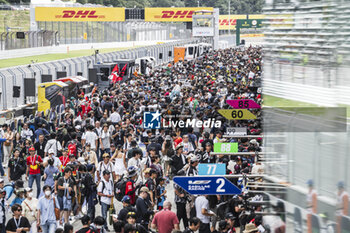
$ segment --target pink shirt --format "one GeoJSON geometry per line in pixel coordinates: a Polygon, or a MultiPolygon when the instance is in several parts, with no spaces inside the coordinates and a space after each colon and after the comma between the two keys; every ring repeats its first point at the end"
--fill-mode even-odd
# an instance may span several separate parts
{"type": "Polygon", "coordinates": [[[153,219],[152,224],[154,224],[157,226],[158,230],[159,233],[171,233],[174,228],[174,225],[179,223],[178,219],[175,213],[169,210],[165,209],[161,211],[157,213],[156,213],[153,219]]]}

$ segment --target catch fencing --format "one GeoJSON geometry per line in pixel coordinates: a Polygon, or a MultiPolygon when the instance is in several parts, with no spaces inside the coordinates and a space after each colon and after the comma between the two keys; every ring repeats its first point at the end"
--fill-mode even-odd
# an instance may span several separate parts
{"type": "Polygon", "coordinates": [[[75,76],[79,73],[82,77],[88,77],[88,69],[93,67],[96,62],[112,62],[119,59],[134,59],[146,56],[155,57],[158,65],[173,60],[173,55],[174,47],[196,42],[198,40],[192,39],[185,40],[154,45],[115,52],[110,53],[98,54],[95,60],[95,56],[91,56],[79,57],[70,59],[58,60],[50,62],[40,63],[23,66],[13,67],[0,70],[0,109],[13,111],[21,109],[28,104],[35,104],[37,101],[37,89],[35,97],[30,96],[26,96],[26,91],[24,85],[26,79],[35,79],[36,89],[42,81],[42,75],[52,75],[52,80],[57,79],[57,72],[66,72],[67,76],[75,76]],[[13,97],[15,86],[20,88],[20,98],[13,97]]]}
{"type": "Polygon", "coordinates": [[[172,24],[137,21],[128,21],[124,22],[38,22],[38,27],[42,30],[58,31],[58,40],[60,44],[71,44],[90,43],[111,42],[134,41],[164,40],[185,39],[191,37],[191,31],[187,29],[183,23],[176,23],[172,24]]]}
{"type": "Polygon", "coordinates": [[[17,38],[17,32],[15,31],[0,33],[0,49],[5,50],[40,47],[47,46],[53,46],[61,44],[78,44],[91,43],[114,42],[167,40],[187,39],[191,37],[191,30],[187,29],[186,28],[185,24],[179,23],[166,24],[166,23],[131,21],[126,22],[38,22],[39,31],[24,31],[25,37],[26,38],[22,39],[17,38]]]}
{"type": "Polygon", "coordinates": [[[53,46],[58,44],[58,32],[56,31],[48,31],[44,30],[42,31],[29,31],[23,32],[24,34],[24,38],[18,38],[17,33],[19,32],[6,32],[0,33],[0,46],[1,50],[9,50],[16,49],[31,48],[49,46],[53,46]]]}

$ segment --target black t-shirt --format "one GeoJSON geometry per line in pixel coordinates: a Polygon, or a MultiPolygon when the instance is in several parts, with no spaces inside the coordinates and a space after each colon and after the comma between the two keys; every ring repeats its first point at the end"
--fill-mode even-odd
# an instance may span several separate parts
{"type": "Polygon", "coordinates": [[[181,233],[194,233],[191,229],[187,228],[181,233]]]}
{"type": "Polygon", "coordinates": [[[45,139],[43,143],[37,142],[34,144],[34,148],[36,149],[38,155],[42,158],[44,158],[44,151],[47,141],[46,143],[45,139]]]}
{"type": "Polygon", "coordinates": [[[124,232],[131,232],[134,227],[136,227],[136,232],[141,233],[146,233],[148,232],[142,225],[138,224],[134,225],[134,226],[130,224],[126,224],[124,228],[124,232]]]}
{"type": "MultiPolygon", "coordinates": [[[[25,217],[21,217],[18,219],[12,218],[7,222],[6,227],[6,231],[16,232],[17,228],[26,228],[30,228],[31,226],[27,218],[25,217]],[[17,226],[18,223],[18,227],[17,226]]],[[[24,233],[27,231],[22,231],[22,233],[24,233]]]]}
{"type": "MultiPolygon", "coordinates": [[[[67,181],[64,177],[60,177],[57,182],[57,187],[60,186],[64,186],[65,183],[68,183],[68,186],[72,188],[73,188],[75,183],[72,178],[67,179],[67,181]]],[[[63,197],[64,195],[65,190],[63,190],[57,189],[57,192],[58,196],[63,197]]]]}
{"type": "Polygon", "coordinates": [[[128,207],[123,207],[125,208],[121,209],[118,215],[118,220],[120,220],[126,223],[127,215],[130,212],[135,212],[136,214],[136,208],[135,208],[131,206],[126,206],[128,207]]]}
{"type": "Polygon", "coordinates": [[[155,187],[155,186],[154,182],[152,178],[148,178],[145,184],[148,189],[154,193],[155,187]]]}
{"type": "Polygon", "coordinates": [[[82,228],[75,233],[84,233],[88,232],[93,233],[97,233],[97,232],[94,228],[90,227],[86,227],[82,228]]]}
{"type": "Polygon", "coordinates": [[[21,176],[25,173],[26,169],[26,164],[23,158],[17,158],[19,159],[11,158],[8,163],[8,168],[10,168],[10,178],[15,181],[21,178],[21,176]]]}

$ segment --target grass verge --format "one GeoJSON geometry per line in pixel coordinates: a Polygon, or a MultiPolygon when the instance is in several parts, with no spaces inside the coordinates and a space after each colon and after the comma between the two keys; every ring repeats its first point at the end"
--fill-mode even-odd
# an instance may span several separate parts
{"type": "MultiPolygon", "coordinates": [[[[48,54],[44,55],[38,55],[25,57],[6,59],[0,59],[0,68],[13,67],[11,66],[27,65],[32,63],[32,60],[36,62],[36,63],[56,60],[70,58],[85,56],[89,56],[94,54],[94,49],[90,49],[86,50],[82,50],[70,51],[68,53],[48,54]]],[[[111,48],[99,49],[100,54],[101,53],[108,53],[112,52],[125,50],[137,47],[136,45],[135,47],[115,48],[111,48]]]]}

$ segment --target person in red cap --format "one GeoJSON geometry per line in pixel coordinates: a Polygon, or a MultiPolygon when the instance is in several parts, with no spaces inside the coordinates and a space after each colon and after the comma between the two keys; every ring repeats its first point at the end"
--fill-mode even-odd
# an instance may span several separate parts
{"type": "Polygon", "coordinates": [[[29,188],[33,188],[32,187],[35,179],[36,182],[37,188],[37,199],[39,196],[41,188],[40,183],[41,179],[40,166],[43,162],[42,158],[38,155],[34,152],[36,152],[34,147],[30,147],[29,150],[30,155],[31,156],[27,157],[27,165],[26,178],[27,180],[29,176],[28,184],[29,188]]]}

